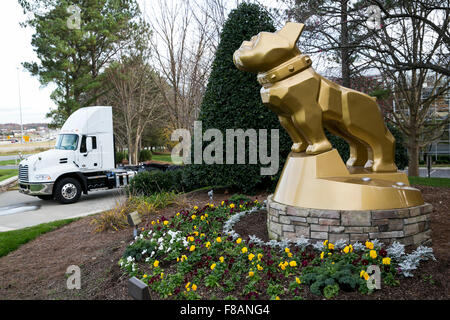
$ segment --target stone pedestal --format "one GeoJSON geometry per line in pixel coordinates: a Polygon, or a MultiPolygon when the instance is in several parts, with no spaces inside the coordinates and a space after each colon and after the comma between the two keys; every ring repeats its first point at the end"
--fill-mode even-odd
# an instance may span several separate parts
{"type": "Polygon", "coordinates": [[[395,240],[406,245],[431,244],[430,216],[432,205],[427,203],[417,206],[407,208],[384,210],[334,210],[306,208],[282,204],[274,201],[271,194],[267,200],[267,208],[268,212],[267,223],[270,238],[276,240],[289,239],[294,240],[302,236],[309,239],[320,241],[328,240],[332,242],[341,239],[351,243],[358,241],[363,242],[369,240],[377,239],[385,243],[391,243],[395,240]]]}

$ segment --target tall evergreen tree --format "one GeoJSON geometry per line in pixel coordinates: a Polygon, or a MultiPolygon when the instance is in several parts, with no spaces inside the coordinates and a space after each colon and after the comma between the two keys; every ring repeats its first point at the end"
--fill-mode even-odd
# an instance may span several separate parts
{"type": "Polygon", "coordinates": [[[110,61],[118,51],[132,44],[137,35],[147,32],[146,25],[139,20],[140,11],[136,0],[42,0],[36,1],[18,0],[24,11],[30,18],[22,25],[32,27],[35,31],[32,37],[32,44],[40,62],[23,62],[24,67],[33,75],[38,77],[42,85],[53,83],[57,85],[51,96],[58,108],[51,111],[47,116],[52,118],[52,126],[60,126],[73,111],[81,107],[96,103],[98,97],[102,92],[100,87],[102,70],[110,61]]]}
{"type": "MultiPolygon", "coordinates": [[[[255,164],[249,164],[248,149],[249,145],[246,141],[246,164],[236,164],[236,157],[233,165],[227,165],[224,157],[222,165],[218,164],[190,164],[186,170],[185,181],[188,185],[203,186],[207,185],[226,186],[231,186],[247,192],[259,186],[267,186],[272,185],[277,181],[283,165],[291,146],[291,141],[284,129],[280,125],[278,119],[275,114],[262,104],[260,94],[260,86],[254,74],[238,70],[233,63],[233,53],[240,47],[241,43],[262,31],[275,32],[272,20],[264,9],[256,4],[243,3],[230,13],[221,33],[220,42],[215,57],[206,91],[202,103],[199,119],[202,123],[203,132],[211,128],[220,129],[223,135],[223,149],[225,154],[225,137],[226,129],[256,129],[268,129],[268,147],[270,151],[270,129],[279,129],[280,139],[280,166],[276,176],[261,176],[260,167],[267,167],[267,165],[255,164]]],[[[235,141],[235,156],[237,150],[235,141]]]]}

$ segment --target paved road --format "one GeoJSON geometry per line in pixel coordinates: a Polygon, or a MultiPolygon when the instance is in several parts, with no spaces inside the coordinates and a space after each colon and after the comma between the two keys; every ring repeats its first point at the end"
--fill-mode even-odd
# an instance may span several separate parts
{"type": "MultiPolygon", "coordinates": [[[[0,161],[12,160],[19,159],[18,155],[11,155],[7,156],[0,156],[0,161]]],[[[27,157],[31,154],[26,154],[22,156],[25,158],[27,157]]]]}
{"type": "MultiPolygon", "coordinates": [[[[450,168],[446,168],[438,167],[432,169],[430,173],[430,177],[450,178],[450,168]]],[[[427,168],[419,168],[419,176],[422,177],[427,177],[427,168]]],[[[407,170],[401,170],[406,173],[407,173],[407,170]]]]}
{"type": "Polygon", "coordinates": [[[125,198],[121,190],[113,189],[115,190],[108,190],[94,191],[88,195],[83,195],[77,203],[64,205],[54,201],[45,201],[38,198],[22,194],[17,191],[11,191],[0,193],[0,232],[18,229],[58,220],[85,216],[107,210],[115,206],[115,202],[125,198]]]}
{"type": "Polygon", "coordinates": [[[18,169],[19,166],[17,165],[18,166],[12,165],[2,165],[1,167],[0,165],[0,170],[3,169],[18,169]]]}

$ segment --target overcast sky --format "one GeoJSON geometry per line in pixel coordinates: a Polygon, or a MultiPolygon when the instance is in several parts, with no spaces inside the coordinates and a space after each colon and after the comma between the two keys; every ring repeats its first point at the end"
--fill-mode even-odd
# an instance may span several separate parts
{"type": "Polygon", "coordinates": [[[0,123],[20,123],[18,72],[20,80],[22,113],[23,123],[40,122],[50,122],[44,117],[50,108],[56,106],[49,97],[52,91],[52,87],[40,88],[40,84],[37,78],[33,77],[21,66],[21,62],[28,61],[38,61],[31,45],[31,37],[34,31],[29,28],[25,29],[19,26],[19,22],[24,21],[25,17],[22,10],[17,0],[3,0],[1,4],[0,17],[0,31],[2,43],[2,50],[0,50],[0,70],[1,74],[0,79],[0,123]]]}
{"type": "MultiPolygon", "coordinates": [[[[0,69],[1,73],[0,80],[0,123],[20,123],[19,98],[19,78],[20,84],[22,115],[23,123],[40,122],[51,122],[45,115],[50,109],[56,107],[50,96],[54,86],[41,87],[37,78],[30,75],[21,65],[22,62],[37,61],[37,57],[31,45],[31,37],[34,31],[30,28],[24,28],[20,27],[19,22],[23,22],[25,19],[22,9],[17,0],[2,0],[0,12],[0,32],[2,43],[2,49],[0,52],[0,69]]],[[[277,2],[273,0],[261,0],[260,3],[265,4],[272,4],[277,2]]],[[[145,0],[137,0],[142,4],[145,0]]],[[[234,3],[234,0],[230,0],[230,3],[234,3]]]]}

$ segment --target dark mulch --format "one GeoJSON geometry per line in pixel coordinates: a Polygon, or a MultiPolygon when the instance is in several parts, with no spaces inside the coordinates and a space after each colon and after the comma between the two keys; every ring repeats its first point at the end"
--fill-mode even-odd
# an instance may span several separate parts
{"type": "MultiPolygon", "coordinates": [[[[128,243],[133,240],[133,233],[132,228],[117,231],[109,231],[101,233],[92,233],[93,227],[90,223],[94,217],[86,217],[52,232],[47,233],[21,247],[0,259],[0,299],[130,299],[127,292],[127,282],[128,278],[124,277],[118,265],[118,261],[122,255],[128,243]],[[69,265],[78,265],[81,270],[81,290],[68,290],[66,286],[67,279],[65,273],[69,265]]],[[[196,205],[204,205],[210,201],[207,190],[189,193],[179,201],[181,202],[158,211],[157,215],[144,219],[141,225],[146,226],[150,220],[155,220],[163,216],[170,218],[182,209],[191,208],[196,205]]],[[[212,203],[219,205],[222,200],[226,200],[233,194],[232,190],[216,190],[212,203]]],[[[265,200],[268,193],[259,193],[251,199],[265,200]]]]}
{"type": "MultiPolygon", "coordinates": [[[[132,239],[132,228],[114,232],[92,233],[93,226],[89,225],[93,217],[86,217],[40,237],[22,246],[17,250],[0,259],[0,298],[5,299],[129,299],[126,283],[127,278],[123,277],[117,263],[127,245],[132,239]],[[81,269],[81,290],[67,290],[65,271],[69,265],[78,265],[81,269]]],[[[438,261],[424,263],[413,279],[404,279],[398,287],[386,287],[370,296],[362,296],[356,293],[344,293],[339,295],[337,299],[449,299],[448,279],[450,279],[449,268],[450,254],[450,225],[448,217],[450,206],[450,188],[419,187],[422,191],[426,201],[434,205],[431,221],[433,248],[438,261]]],[[[264,240],[268,240],[265,212],[244,217],[236,224],[235,229],[244,238],[250,235],[255,235],[264,240]]],[[[180,210],[208,203],[207,190],[188,194],[182,203],[168,207],[160,211],[153,219],[163,216],[170,218],[180,210]]],[[[214,203],[218,204],[233,193],[226,190],[215,190],[214,203]]],[[[304,296],[308,299],[321,299],[305,289],[304,296]]],[[[267,197],[267,193],[259,193],[256,198],[263,200],[267,197]]]]}
{"type": "MultiPolygon", "coordinates": [[[[392,287],[386,286],[382,286],[382,290],[376,291],[370,295],[362,295],[357,292],[342,292],[334,299],[343,300],[417,300],[437,300],[450,298],[450,288],[449,284],[450,274],[449,270],[450,266],[450,188],[440,188],[424,186],[414,186],[421,190],[425,201],[433,204],[434,209],[431,215],[431,223],[433,247],[434,253],[437,261],[431,261],[423,262],[420,267],[414,274],[414,278],[403,278],[398,286],[392,287]]],[[[264,241],[268,241],[267,224],[266,226],[267,213],[262,211],[244,217],[236,224],[234,230],[241,235],[242,239],[248,239],[248,235],[256,235],[264,241]]],[[[308,288],[305,288],[303,295],[305,299],[317,300],[318,299],[324,299],[311,293],[308,288]]]]}

